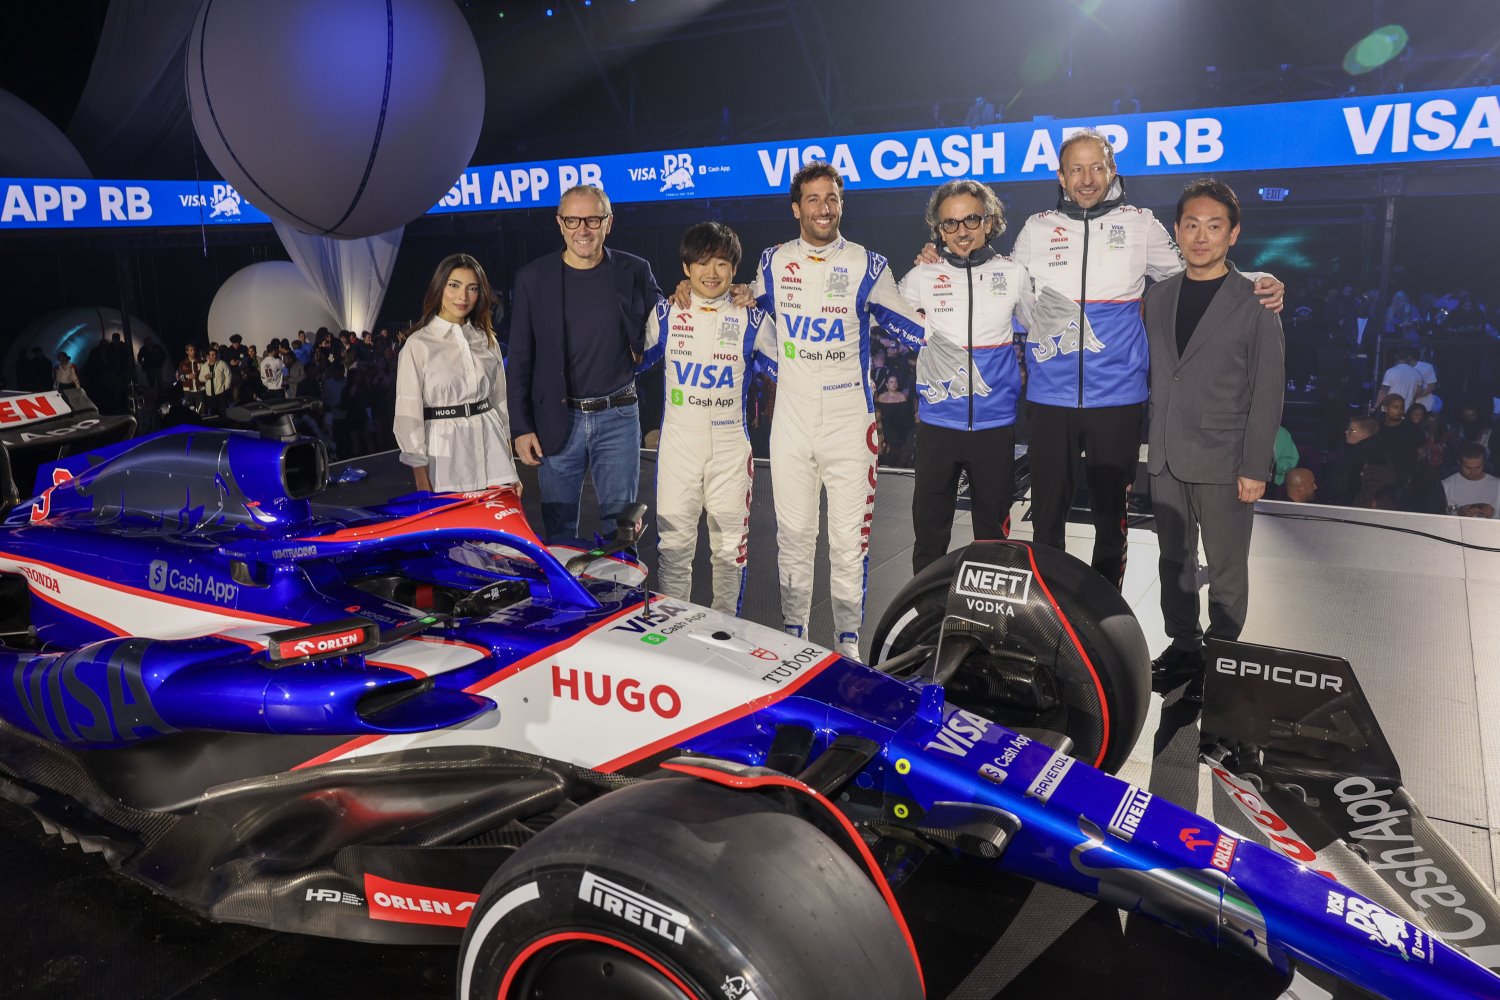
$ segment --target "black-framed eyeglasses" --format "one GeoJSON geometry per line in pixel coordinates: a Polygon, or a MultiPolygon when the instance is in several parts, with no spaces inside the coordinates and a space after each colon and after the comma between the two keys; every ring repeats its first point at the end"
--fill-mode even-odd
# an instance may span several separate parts
{"type": "Polygon", "coordinates": [[[965,229],[972,230],[978,229],[989,216],[986,215],[971,214],[961,219],[943,219],[937,225],[942,232],[950,234],[957,232],[961,223],[965,229]]]}
{"type": "Polygon", "coordinates": [[[609,216],[603,215],[601,216],[558,216],[561,223],[567,230],[575,230],[582,224],[586,225],[589,230],[598,230],[609,216]]]}

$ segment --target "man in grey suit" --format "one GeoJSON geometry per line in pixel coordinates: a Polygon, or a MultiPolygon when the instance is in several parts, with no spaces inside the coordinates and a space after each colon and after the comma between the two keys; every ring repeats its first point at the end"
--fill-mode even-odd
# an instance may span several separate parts
{"type": "Polygon", "coordinates": [[[1234,192],[1220,181],[1205,178],[1187,186],[1177,204],[1175,233],[1187,270],[1154,285],[1145,295],[1144,308],[1151,367],[1148,463],[1160,552],[1161,607],[1171,646],[1152,664],[1158,689],[1203,675],[1202,633],[1199,614],[1197,553],[1200,530],[1209,565],[1209,636],[1234,640],[1243,628],[1248,606],[1248,556],[1254,509],[1273,473],[1273,444],[1281,418],[1285,379],[1283,334],[1278,316],[1260,306],[1251,283],[1226,259],[1240,232],[1240,207],[1234,192]]]}

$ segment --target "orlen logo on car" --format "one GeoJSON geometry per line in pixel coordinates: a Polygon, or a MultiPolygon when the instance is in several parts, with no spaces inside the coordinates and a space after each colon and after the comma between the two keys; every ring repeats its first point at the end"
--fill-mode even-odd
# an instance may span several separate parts
{"type": "Polygon", "coordinates": [[[631,678],[617,679],[607,674],[569,668],[565,670],[557,664],[552,665],[553,696],[557,698],[566,697],[576,702],[584,700],[601,707],[614,703],[629,712],[640,713],[648,709],[662,719],[672,719],[680,713],[682,706],[680,695],[670,686],[661,683],[646,690],[639,680],[631,678]]]}
{"type": "Polygon", "coordinates": [[[332,634],[276,643],[272,655],[278,659],[290,659],[335,652],[358,644],[364,640],[366,632],[362,629],[352,629],[332,634]]]}
{"type": "Polygon", "coordinates": [[[477,894],[397,882],[366,873],[364,878],[365,892],[368,903],[368,914],[371,919],[405,923],[456,927],[461,928],[466,925],[478,900],[477,894]]]}
{"type": "Polygon", "coordinates": [[[1030,571],[989,564],[965,561],[960,569],[956,593],[970,597],[1024,603],[1028,600],[1032,575],[1030,571]]]}

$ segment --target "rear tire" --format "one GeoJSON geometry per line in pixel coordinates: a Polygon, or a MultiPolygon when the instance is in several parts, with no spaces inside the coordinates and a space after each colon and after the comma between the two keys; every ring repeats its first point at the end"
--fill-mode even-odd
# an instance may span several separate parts
{"type": "MultiPolygon", "coordinates": [[[[1015,662],[981,653],[970,656],[945,687],[951,702],[1012,728],[1037,728],[1062,733],[1073,740],[1072,755],[1112,774],[1122,766],[1139,737],[1149,703],[1150,655],[1143,633],[1124,597],[1088,565],[1057,549],[1016,541],[980,544],[1004,547],[1017,564],[1029,568],[1046,587],[1033,588],[1033,599],[1045,610],[1054,602],[1072,631],[1061,630],[1066,641],[1075,635],[1080,655],[1060,655],[1034,618],[1011,618],[1005,647],[1037,657],[1034,685],[1052,703],[1041,709],[1006,696],[1001,679],[1020,676],[1015,662]]],[[[922,643],[936,643],[947,610],[950,585],[970,548],[955,550],[922,571],[898,593],[878,622],[872,641],[872,662],[877,665],[922,643]]],[[[1047,609],[1048,626],[1056,615],[1047,609]]]]}
{"type": "Polygon", "coordinates": [[[486,887],[465,932],[459,965],[460,1000],[552,1000],[567,997],[631,1000],[721,1000],[754,994],[756,1000],[917,1000],[923,993],[910,947],[869,875],[810,822],[782,810],[771,797],[686,778],[663,778],[612,791],[545,829],[502,866],[486,887]]]}

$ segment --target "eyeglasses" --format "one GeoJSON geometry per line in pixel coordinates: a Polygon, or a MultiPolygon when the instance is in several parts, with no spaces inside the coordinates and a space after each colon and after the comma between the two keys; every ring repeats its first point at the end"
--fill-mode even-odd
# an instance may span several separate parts
{"type": "Polygon", "coordinates": [[[598,230],[609,216],[603,216],[558,216],[561,223],[567,230],[575,230],[584,223],[589,230],[598,230]]]}
{"type": "Polygon", "coordinates": [[[989,215],[971,214],[961,219],[943,219],[936,225],[942,232],[950,234],[957,232],[961,223],[965,229],[972,230],[979,228],[989,215]]]}

